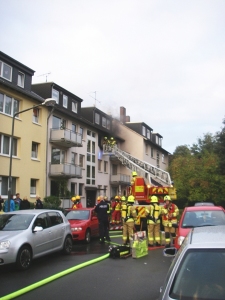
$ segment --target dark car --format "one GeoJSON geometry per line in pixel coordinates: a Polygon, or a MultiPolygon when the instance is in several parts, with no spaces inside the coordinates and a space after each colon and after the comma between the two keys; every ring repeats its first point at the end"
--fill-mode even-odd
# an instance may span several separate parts
{"type": "Polygon", "coordinates": [[[210,226],[225,225],[225,212],[223,208],[219,206],[214,206],[210,205],[212,206],[198,206],[186,207],[183,212],[180,219],[177,230],[177,234],[175,240],[175,246],[178,250],[184,239],[191,229],[195,227],[210,226]]]}
{"type": "Polygon", "coordinates": [[[90,243],[91,238],[94,237],[98,237],[99,235],[99,226],[97,217],[94,211],[94,208],[81,208],[79,209],[68,209],[65,214],[67,219],[69,222],[71,227],[72,235],[74,241],[85,241],[86,243],[90,243]]]}

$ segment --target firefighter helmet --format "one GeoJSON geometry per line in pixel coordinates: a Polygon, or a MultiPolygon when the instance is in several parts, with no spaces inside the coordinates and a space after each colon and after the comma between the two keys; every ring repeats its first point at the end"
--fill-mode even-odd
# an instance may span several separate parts
{"type": "Polygon", "coordinates": [[[158,197],[154,195],[154,196],[151,197],[151,202],[153,203],[157,203],[158,201],[158,197]]]}
{"type": "Polygon", "coordinates": [[[135,171],[133,171],[132,174],[133,178],[135,176],[137,176],[137,172],[135,171]]]}
{"type": "Polygon", "coordinates": [[[126,201],[126,197],[124,196],[122,196],[121,199],[121,201],[126,201]]]}
{"type": "Polygon", "coordinates": [[[167,195],[164,197],[164,201],[169,200],[167,201],[171,201],[171,199],[169,195],[167,195]]]}
{"type": "Polygon", "coordinates": [[[72,203],[73,202],[77,199],[76,198],[74,195],[71,199],[72,203]]]}
{"type": "Polygon", "coordinates": [[[131,195],[129,196],[127,201],[130,203],[134,203],[135,199],[133,195],[131,195]]]}
{"type": "Polygon", "coordinates": [[[97,197],[97,202],[100,202],[100,196],[97,197]]]}
{"type": "Polygon", "coordinates": [[[114,199],[117,200],[119,200],[119,196],[116,195],[114,199]]]}
{"type": "Polygon", "coordinates": [[[76,200],[80,200],[80,196],[78,194],[76,197],[76,200]]]}
{"type": "Polygon", "coordinates": [[[108,197],[106,196],[104,196],[104,200],[107,201],[108,199],[108,197]]]}

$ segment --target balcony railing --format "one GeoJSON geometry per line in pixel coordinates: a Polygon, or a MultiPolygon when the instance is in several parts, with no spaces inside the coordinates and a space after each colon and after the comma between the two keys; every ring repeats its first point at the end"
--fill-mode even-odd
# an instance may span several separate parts
{"type": "Polygon", "coordinates": [[[55,164],[49,163],[49,177],[55,177],[78,178],[82,178],[82,167],[78,166],[78,165],[63,163],[59,164],[55,164]]]}
{"type": "Polygon", "coordinates": [[[110,182],[113,183],[120,183],[127,184],[129,185],[131,181],[130,176],[128,175],[122,174],[118,174],[116,175],[110,175],[110,182]]]}
{"type": "Polygon", "coordinates": [[[82,147],[82,136],[80,133],[76,133],[68,129],[51,129],[50,132],[50,142],[54,142],[53,143],[63,147],[70,148],[75,146],[78,147],[82,147]]]}

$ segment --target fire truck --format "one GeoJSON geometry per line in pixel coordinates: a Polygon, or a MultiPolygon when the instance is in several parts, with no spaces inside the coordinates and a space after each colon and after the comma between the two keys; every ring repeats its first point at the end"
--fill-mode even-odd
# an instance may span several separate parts
{"type": "Polygon", "coordinates": [[[145,210],[146,206],[150,205],[151,196],[155,195],[159,198],[159,203],[164,203],[164,195],[169,195],[173,201],[177,199],[176,190],[173,185],[169,173],[144,161],[138,159],[134,157],[128,153],[119,149],[115,143],[113,145],[107,144],[103,144],[103,154],[107,154],[114,155],[120,160],[120,162],[132,172],[132,179],[130,184],[127,188],[127,195],[131,194],[135,197],[136,203],[135,207],[138,215],[136,222],[136,225],[140,225],[143,218],[145,218],[145,210]]]}

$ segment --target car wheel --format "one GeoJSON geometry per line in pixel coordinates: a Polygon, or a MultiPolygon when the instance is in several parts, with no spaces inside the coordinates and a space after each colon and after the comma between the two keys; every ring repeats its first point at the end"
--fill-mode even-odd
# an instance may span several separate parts
{"type": "Polygon", "coordinates": [[[70,254],[72,250],[73,242],[71,236],[67,236],[65,239],[63,249],[63,253],[68,255],[69,254],[70,254]]]}
{"type": "Polygon", "coordinates": [[[90,229],[87,229],[85,235],[85,241],[86,243],[90,243],[91,239],[91,234],[90,229]]]}
{"type": "Polygon", "coordinates": [[[19,270],[25,270],[29,268],[31,264],[32,256],[31,250],[29,246],[23,246],[19,251],[17,255],[16,265],[19,270]]]}

